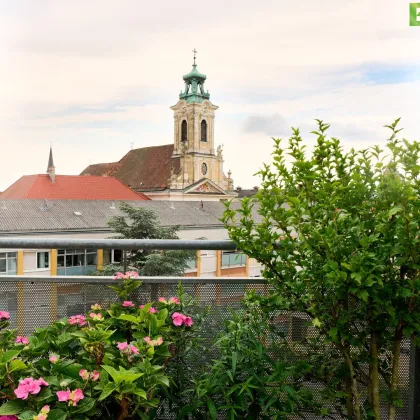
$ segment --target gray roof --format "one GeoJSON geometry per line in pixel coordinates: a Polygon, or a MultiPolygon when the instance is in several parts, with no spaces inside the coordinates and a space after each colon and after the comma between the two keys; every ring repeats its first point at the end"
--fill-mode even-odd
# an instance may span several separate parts
{"type": "MultiPolygon", "coordinates": [[[[0,234],[12,234],[52,232],[65,232],[102,231],[111,230],[107,224],[111,217],[122,214],[118,207],[119,202],[96,200],[48,200],[26,199],[6,199],[0,201],[0,234]]],[[[154,210],[161,224],[165,226],[178,226],[182,229],[223,228],[223,224],[219,220],[223,214],[225,207],[222,202],[214,201],[184,201],[180,202],[174,201],[125,201],[135,207],[142,207],[154,210]]],[[[239,207],[240,203],[233,202],[232,207],[239,207]]],[[[256,210],[254,217],[258,217],[256,210]]]]}

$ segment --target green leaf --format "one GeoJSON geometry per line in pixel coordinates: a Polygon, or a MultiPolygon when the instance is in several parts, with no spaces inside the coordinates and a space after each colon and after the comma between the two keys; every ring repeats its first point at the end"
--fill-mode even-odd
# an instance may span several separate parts
{"type": "Polygon", "coordinates": [[[232,352],[232,375],[235,376],[236,367],[237,363],[237,354],[236,352],[232,352]]]}
{"type": "Polygon", "coordinates": [[[314,318],[312,321],[312,324],[317,327],[321,327],[321,323],[319,319],[318,318],[314,318]]]}
{"type": "Polygon", "coordinates": [[[4,362],[8,362],[19,355],[21,351],[22,350],[10,350],[6,352],[2,355],[2,361],[4,362]]]}
{"type": "Polygon", "coordinates": [[[137,325],[140,323],[139,319],[135,316],[127,314],[122,314],[116,319],[127,321],[133,323],[137,325]]]}
{"type": "Polygon", "coordinates": [[[338,328],[336,327],[334,327],[330,329],[329,334],[330,337],[334,337],[337,336],[338,332],[338,328]]]}
{"type": "Polygon", "coordinates": [[[212,420],[216,420],[216,408],[212,400],[208,399],[207,402],[207,406],[209,410],[209,414],[210,414],[212,420]]]}
{"type": "Polygon", "coordinates": [[[166,319],[168,315],[168,311],[165,307],[164,309],[161,309],[156,315],[157,319],[162,320],[166,320],[166,319]]]}
{"type": "Polygon", "coordinates": [[[102,392],[99,398],[98,397],[98,401],[101,401],[108,397],[116,388],[116,384],[111,382],[109,382],[105,387],[102,392]]]}
{"type": "Polygon", "coordinates": [[[76,408],[71,411],[76,414],[76,413],[81,414],[89,411],[95,406],[96,400],[92,398],[85,398],[80,402],[78,403],[76,408]]]}
{"type": "Polygon", "coordinates": [[[362,290],[357,293],[357,294],[363,301],[367,302],[369,297],[369,293],[365,290],[362,290]]]}
{"type": "Polygon", "coordinates": [[[118,383],[122,382],[123,378],[124,375],[112,367],[111,366],[103,365],[102,367],[112,378],[116,384],[120,384],[118,383]]]}
{"type": "Polygon", "coordinates": [[[16,415],[22,412],[26,407],[26,401],[15,399],[16,400],[11,400],[0,406],[0,415],[16,415]]]}
{"type": "Polygon", "coordinates": [[[21,420],[33,420],[33,417],[37,415],[39,413],[32,411],[25,411],[18,415],[18,419],[21,420]]]}
{"type": "Polygon", "coordinates": [[[147,394],[145,390],[139,388],[134,391],[134,394],[144,399],[147,399],[147,394]]]}
{"type": "Polygon", "coordinates": [[[10,363],[9,370],[8,368],[9,373],[16,371],[25,370],[27,367],[27,365],[19,359],[15,359],[10,363]]]}
{"type": "Polygon", "coordinates": [[[67,413],[60,409],[52,409],[48,414],[48,420],[66,420],[67,418],[67,413]]]}

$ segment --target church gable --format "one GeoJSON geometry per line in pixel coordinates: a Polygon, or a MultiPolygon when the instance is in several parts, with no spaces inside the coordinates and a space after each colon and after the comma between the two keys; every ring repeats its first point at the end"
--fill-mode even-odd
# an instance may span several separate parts
{"type": "Polygon", "coordinates": [[[203,179],[185,189],[184,188],[184,193],[187,194],[213,194],[226,195],[226,192],[216,184],[208,179],[203,179]]]}

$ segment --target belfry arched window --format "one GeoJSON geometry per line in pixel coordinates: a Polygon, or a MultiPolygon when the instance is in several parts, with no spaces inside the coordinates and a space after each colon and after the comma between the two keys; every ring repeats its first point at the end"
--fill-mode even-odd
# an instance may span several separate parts
{"type": "Polygon", "coordinates": [[[201,141],[203,142],[207,142],[207,124],[206,120],[203,119],[201,122],[201,141]]]}
{"type": "Polygon", "coordinates": [[[187,121],[185,120],[182,121],[181,132],[181,140],[182,142],[186,142],[187,140],[188,134],[187,121]]]}

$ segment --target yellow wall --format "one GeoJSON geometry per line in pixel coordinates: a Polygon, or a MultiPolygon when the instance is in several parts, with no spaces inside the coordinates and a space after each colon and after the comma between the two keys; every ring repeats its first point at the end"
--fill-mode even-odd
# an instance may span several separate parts
{"type": "Polygon", "coordinates": [[[98,249],[97,252],[97,270],[101,270],[103,269],[104,261],[104,254],[103,249],[98,249]]]}
{"type": "Polygon", "coordinates": [[[50,275],[52,276],[56,276],[57,274],[57,249],[52,249],[50,252],[50,275]]]}

